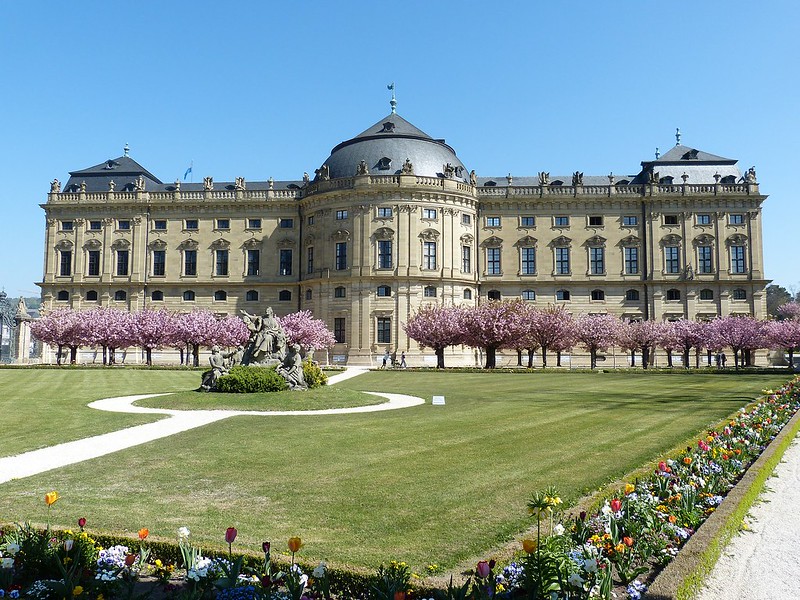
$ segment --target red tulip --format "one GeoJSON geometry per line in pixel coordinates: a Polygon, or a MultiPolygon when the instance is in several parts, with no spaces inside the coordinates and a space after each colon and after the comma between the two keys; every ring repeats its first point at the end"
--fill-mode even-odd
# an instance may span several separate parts
{"type": "Polygon", "coordinates": [[[136,559],[136,555],[132,554],[128,554],[125,558],[125,565],[129,567],[131,567],[134,563],[136,559]]]}
{"type": "Polygon", "coordinates": [[[262,550],[265,554],[269,554],[270,553],[271,543],[268,541],[266,541],[262,543],[262,550]]]}
{"type": "Polygon", "coordinates": [[[233,543],[238,533],[235,527],[228,527],[225,534],[225,539],[226,543],[231,544],[233,543]]]}
{"type": "Polygon", "coordinates": [[[614,512],[618,512],[622,509],[622,505],[620,500],[615,498],[611,501],[610,506],[611,510],[614,512]]]}
{"type": "Polygon", "coordinates": [[[476,575],[480,578],[485,578],[489,576],[490,572],[490,567],[488,561],[482,560],[477,563],[476,570],[476,575]]]}
{"type": "Polygon", "coordinates": [[[78,519],[78,524],[81,529],[83,529],[86,524],[86,518],[81,517],[81,518],[78,519]]]}

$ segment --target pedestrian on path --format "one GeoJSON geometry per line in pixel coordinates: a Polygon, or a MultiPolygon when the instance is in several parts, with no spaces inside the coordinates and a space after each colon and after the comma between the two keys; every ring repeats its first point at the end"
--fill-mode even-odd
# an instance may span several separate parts
{"type": "Polygon", "coordinates": [[[399,367],[402,368],[407,368],[405,353],[406,352],[402,351],[401,354],[400,364],[399,367]]]}
{"type": "Polygon", "coordinates": [[[381,369],[385,369],[387,367],[387,363],[391,360],[391,356],[387,347],[383,356],[381,369]]]}

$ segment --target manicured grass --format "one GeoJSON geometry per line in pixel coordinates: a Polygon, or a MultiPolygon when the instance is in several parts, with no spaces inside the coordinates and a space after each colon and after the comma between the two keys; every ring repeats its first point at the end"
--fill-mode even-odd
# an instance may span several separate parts
{"type": "MultiPolygon", "coordinates": [[[[450,568],[488,553],[530,525],[524,503],[534,491],[555,484],[567,503],[651,461],[732,413],[758,395],[761,389],[781,384],[785,375],[744,375],[737,376],[610,373],[413,373],[388,371],[371,373],[340,383],[341,389],[398,392],[429,398],[436,393],[446,395],[446,407],[423,406],[380,413],[327,416],[237,417],[76,465],[1,486],[0,520],[45,520],[44,493],[55,488],[63,497],[52,509],[51,521],[68,527],[85,515],[90,527],[124,533],[148,527],[152,535],[172,538],[178,526],[188,526],[198,541],[222,547],[225,527],[238,527],[237,546],[258,550],[262,540],[271,539],[277,550],[291,534],[304,537],[303,558],[368,567],[394,559],[404,560],[421,573],[429,562],[450,568]]],[[[39,406],[40,419],[50,418],[42,400],[33,395],[25,401],[39,406]]],[[[125,389],[121,386],[105,396],[139,392],[125,389]]]]}
{"type": "Polygon", "coordinates": [[[386,399],[352,390],[332,386],[297,392],[290,391],[267,393],[239,394],[207,393],[194,391],[184,392],[140,400],[136,404],[141,406],[182,410],[213,410],[217,409],[232,410],[275,411],[293,410],[302,411],[333,408],[345,408],[385,403],[386,399]]]}

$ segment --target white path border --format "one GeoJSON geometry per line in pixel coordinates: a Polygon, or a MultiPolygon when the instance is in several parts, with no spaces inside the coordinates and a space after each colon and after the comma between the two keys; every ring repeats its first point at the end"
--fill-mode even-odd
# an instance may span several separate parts
{"type": "MultiPolygon", "coordinates": [[[[104,411],[135,414],[160,414],[169,417],[155,422],[137,426],[0,459],[0,484],[16,479],[27,477],[108,454],[236,416],[308,416],[357,414],[401,409],[425,404],[425,399],[403,394],[376,392],[365,392],[388,399],[385,403],[360,407],[298,411],[185,410],[150,408],[132,405],[135,401],[169,394],[143,394],[103,399],[89,403],[89,407],[104,411]]],[[[329,385],[366,373],[367,369],[350,369],[329,378],[329,385]]]]}

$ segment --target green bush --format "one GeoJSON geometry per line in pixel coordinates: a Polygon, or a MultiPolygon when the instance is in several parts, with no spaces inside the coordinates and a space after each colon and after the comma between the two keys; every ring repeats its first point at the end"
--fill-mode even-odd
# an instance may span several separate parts
{"type": "Polygon", "coordinates": [[[327,384],[328,378],[319,366],[319,365],[309,359],[304,361],[303,362],[303,372],[305,381],[309,389],[316,388],[327,384]]]}
{"type": "Polygon", "coordinates": [[[286,382],[276,371],[274,367],[235,366],[227,374],[222,376],[217,380],[216,391],[227,393],[253,393],[282,391],[288,388],[286,382]]]}

